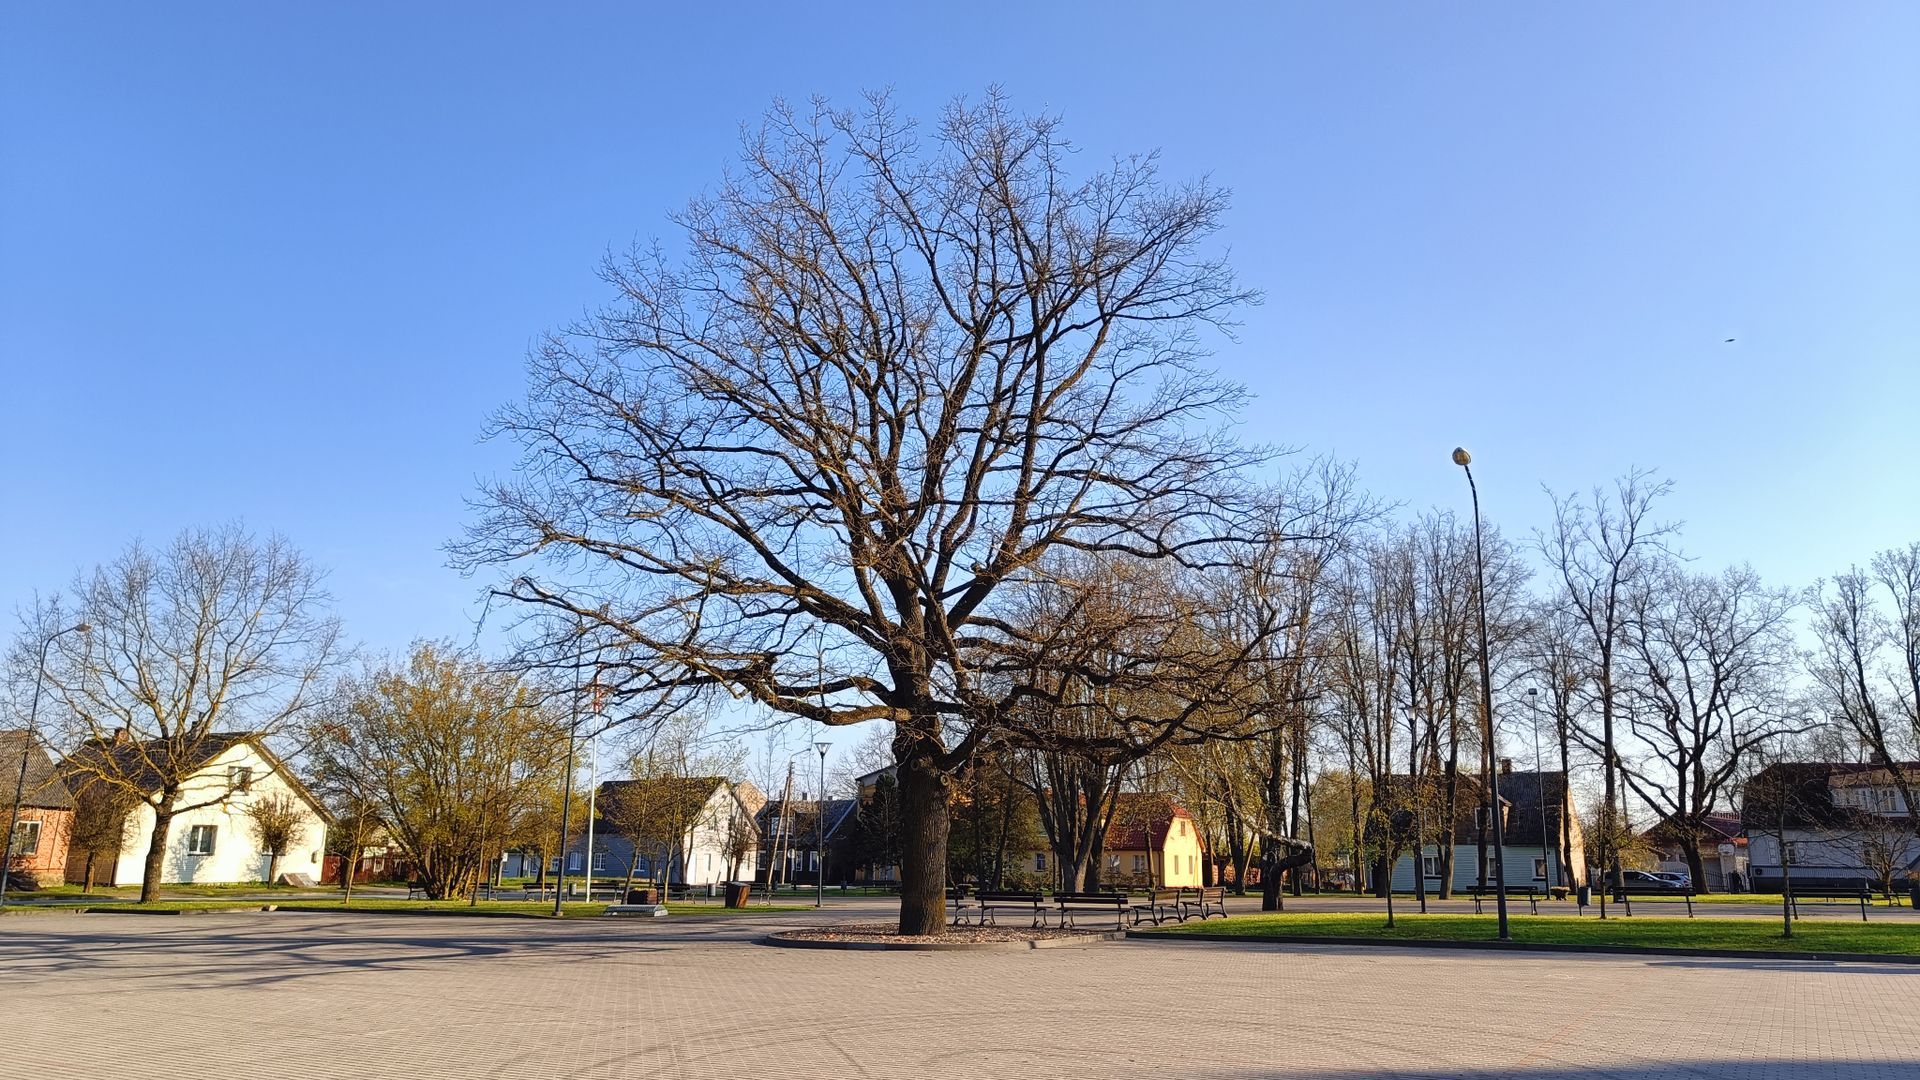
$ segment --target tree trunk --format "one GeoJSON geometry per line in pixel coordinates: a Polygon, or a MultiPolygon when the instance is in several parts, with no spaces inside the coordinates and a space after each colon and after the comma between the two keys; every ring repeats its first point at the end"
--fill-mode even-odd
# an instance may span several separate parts
{"type": "Polygon", "coordinates": [[[86,856],[83,877],[83,895],[91,895],[95,878],[95,853],[89,851],[86,856]]]}
{"type": "Polygon", "coordinates": [[[154,826],[144,864],[143,877],[139,902],[148,903],[158,901],[170,827],[175,813],[170,809],[164,810],[156,809],[154,826]]]}
{"type": "Polygon", "coordinates": [[[281,855],[276,852],[269,854],[269,859],[266,884],[270,886],[277,880],[277,868],[281,855]]]}
{"type": "Polygon", "coordinates": [[[1704,860],[1700,852],[1697,840],[1690,839],[1685,848],[1685,860],[1688,866],[1692,887],[1697,893],[1708,893],[1712,891],[1705,875],[1704,860]]]}
{"type": "Polygon", "coordinates": [[[898,932],[903,935],[942,935],[946,924],[945,892],[950,814],[948,797],[951,778],[938,768],[925,748],[915,747],[898,760],[903,827],[901,869],[901,903],[898,932]]]}

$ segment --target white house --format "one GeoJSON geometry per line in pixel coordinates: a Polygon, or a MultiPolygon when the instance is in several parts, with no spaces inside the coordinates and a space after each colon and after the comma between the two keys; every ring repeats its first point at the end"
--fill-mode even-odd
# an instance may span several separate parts
{"type": "MultiPolygon", "coordinates": [[[[675,885],[705,886],[748,877],[758,860],[758,847],[752,809],[763,800],[752,783],[733,783],[722,777],[661,778],[615,781],[601,783],[595,800],[600,816],[595,825],[591,866],[594,875],[625,877],[631,868],[638,878],[663,877],[675,885]],[[664,829],[681,832],[678,837],[626,835],[629,827],[647,835],[664,829]],[[623,800],[631,812],[621,814],[623,800]]],[[[584,835],[567,851],[567,873],[584,873],[589,863],[584,835]]]]}
{"type": "MultiPolygon", "coordinates": [[[[188,883],[214,884],[264,882],[271,862],[246,811],[249,805],[279,794],[288,794],[303,813],[295,840],[278,861],[276,876],[305,875],[315,881],[320,880],[328,825],[327,812],[255,732],[209,734],[192,749],[192,774],[178,794],[174,805],[192,807],[176,814],[170,823],[161,878],[163,884],[188,883]]],[[[110,861],[111,875],[104,884],[141,885],[155,821],[154,809],[144,801],[133,809],[118,857],[110,861]]],[[[125,763],[118,774],[140,778],[140,762],[160,754],[159,744],[91,743],[69,758],[64,771],[83,778],[87,770],[82,761],[89,753],[106,753],[125,763]]],[[[149,775],[150,792],[159,790],[149,775]]]]}
{"type": "MultiPolygon", "coordinates": [[[[1782,863],[1788,865],[1795,890],[1881,888],[1883,870],[1892,869],[1897,890],[1909,873],[1920,872],[1920,819],[1908,810],[1889,768],[1861,763],[1809,762],[1773,764],[1746,784],[1742,820],[1747,832],[1750,877],[1755,892],[1780,892],[1784,883],[1782,863]]],[[[1900,767],[1907,776],[1920,775],[1920,763],[1906,762],[1900,767]]]]}

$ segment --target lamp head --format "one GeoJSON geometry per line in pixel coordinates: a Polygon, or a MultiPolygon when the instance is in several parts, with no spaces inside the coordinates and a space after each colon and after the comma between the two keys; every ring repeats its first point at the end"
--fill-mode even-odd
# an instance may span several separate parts
{"type": "Polygon", "coordinates": [[[1461,447],[1456,447],[1452,452],[1451,458],[1454,464],[1464,467],[1470,465],[1471,460],[1471,456],[1465,448],[1461,447]]]}
{"type": "Polygon", "coordinates": [[[1537,687],[1527,689],[1527,694],[1529,698],[1537,698],[1539,691],[1537,687]]]}
{"type": "Polygon", "coordinates": [[[825,741],[819,741],[814,744],[815,748],[822,757],[826,756],[832,744],[825,741]]]}
{"type": "Polygon", "coordinates": [[[71,629],[82,634],[90,634],[92,628],[89,623],[84,622],[80,622],[71,629]]]}

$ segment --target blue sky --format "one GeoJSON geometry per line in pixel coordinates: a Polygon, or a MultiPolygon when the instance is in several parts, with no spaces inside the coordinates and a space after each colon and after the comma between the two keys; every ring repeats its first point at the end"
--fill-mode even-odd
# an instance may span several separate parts
{"type": "Polygon", "coordinates": [[[1374,492],[1414,507],[1466,505],[1451,446],[1472,446],[1488,515],[1514,533],[1543,523],[1543,482],[1562,489],[1602,483],[1637,462],[1677,482],[1668,510],[1704,563],[1751,560],[1770,581],[1800,584],[1920,535],[1920,355],[1920,6],[1909,4],[1278,5],[1209,9],[1116,4],[966,6],[565,5],[540,13],[480,5],[36,5],[14,8],[0,53],[0,600],[16,605],[139,538],[234,518],[287,534],[326,568],[351,637],[378,648],[470,632],[481,584],[446,570],[442,545],[461,530],[477,480],[510,464],[506,448],[476,441],[489,411],[520,393],[525,347],[605,294],[592,271],[604,250],[670,232],[664,215],[720,175],[738,131],[772,99],[890,87],[919,115],[997,82],[1025,109],[1056,111],[1090,156],[1160,148],[1171,176],[1207,174],[1236,193],[1227,233],[1241,277],[1267,294],[1216,362],[1258,392],[1244,434],[1355,459],[1374,492]]]}

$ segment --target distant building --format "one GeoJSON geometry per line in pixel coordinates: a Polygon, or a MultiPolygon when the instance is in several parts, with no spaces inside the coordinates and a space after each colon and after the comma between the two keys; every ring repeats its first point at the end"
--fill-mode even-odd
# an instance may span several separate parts
{"type": "Polygon", "coordinates": [[[764,880],[771,869],[773,881],[782,884],[814,884],[823,878],[827,884],[851,884],[856,867],[844,851],[857,818],[858,802],[854,799],[767,801],[757,816],[760,850],[756,880],[764,880]],[[821,854],[819,840],[824,831],[825,857],[821,854]]]}
{"type": "MultiPolygon", "coordinates": [[[[1119,792],[1101,856],[1098,879],[1102,889],[1200,887],[1206,872],[1206,851],[1198,829],[1189,812],[1168,795],[1160,793],[1119,792]]],[[[1059,881],[1060,868],[1052,851],[1030,852],[1025,868],[1046,880],[1059,881]]]]}
{"type": "MultiPolygon", "coordinates": [[[[758,863],[758,841],[751,804],[765,804],[756,787],[718,777],[664,777],[603,782],[593,799],[601,815],[595,824],[591,868],[594,875],[624,877],[631,871],[636,878],[663,879],[675,885],[703,886],[744,879],[758,863]],[[618,807],[623,799],[638,810],[637,819],[677,832],[678,836],[628,835],[618,807]]],[[[566,852],[568,874],[585,874],[589,858],[583,833],[566,852]]]]}
{"type": "MultiPolygon", "coordinates": [[[[143,796],[158,793],[160,777],[155,762],[190,772],[175,801],[186,808],[171,818],[161,870],[161,883],[245,883],[265,880],[272,857],[263,850],[245,808],[257,801],[279,794],[289,794],[304,812],[295,845],[278,860],[278,874],[320,878],[329,820],[327,812],[257,732],[211,733],[190,747],[188,760],[177,765],[165,759],[170,752],[164,741],[90,740],[61,762],[60,771],[69,788],[86,800],[95,772],[111,772],[141,786],[143,796]]],[[[125,841],[114,857],[106,860],[109,874],[95,873],[98,885],[141,885],[156,818],[150,803],[140,801],[131,812],[125,841]]],[[[75,880],[76,867],[68,866],[68,880],[75,880]]]]}
{"type": "MultiPolygon", "coordinates": [[[[1517,772],[1503,759],[1499,781],[1503,833],[1504,879],[1509,888],[1576,888],[1586,882],[1586,856],[1583,831],[1563,771],[1517,772]],[[1561,829],[1564,820],[1568,835],[1564,844],[1561,829]]],[[[1493,832],[1486,791],[1478,776],[1460,775],[1453,824],[1451,889],[1458,893],[1496,882],[1493,832]]],[[[1436,838],[1441,824],[1414,811],[1401,811],[1394,826],[1410,837],[1423,831],[1427,841],[1416,855],[1410,838],[1391,871],[1392,889],[1406,893],[1416,892],[1415,861],[1417,856],[1427,891],[1440,892],[1445,861],[1436,838]]],[[[1382,859],[1372,872],[1377,892],[1382,859]]],[[[1394,777],[1397,784],[1410,784],[1408,777],[1394,777]]],[[[1444,808],[1428,807],[1428,814],[1440,814],[1444,808]]]]}
{"type": "MultiPolygon", "coordinates": [[[[1920,823],[1907,806],[1887,767],[1861,763],[1808,762],[1774,764],[1762,770],[1745,785],[1741,819],[1748,842],[1749,866],[1754,892],[1780,892],[1788,873],[1797,890],[1879,888],[1882,883],[1874,864],[1887,859],[1893,861],[1897,880],[1920,870],[1920,823]]],[[[1920,763],[1903,763],[1902,771],[1920,778],[1920,763]]]]}
{"type": "Polygon", "coordinates": [[[0,731],[0,778],[4,778],[3,814],[12,813],[12,790],[24,760],[26,780],[13,833],[8,843],[6,864],[10,872],[43,884],[63,882],[75,807],[71,793],[57,774],[54,761],[26,730],[0,731]]]}
{"type": "Polygon", "coordinates": [[[1696,889],[1714,892],[1745,891],[1750,884],[1748,844],[1739,813],[1715,812],[1703,816],[1697,836],[1690,839],[1684,830],[1664,821],[1645,832],[1643,839],[1657,858],[1659,871],[1695,875],[1686,853],[1689,847],[1693,847],[1701,867],[1700,879],[1692,882],[1696,889]]]}

